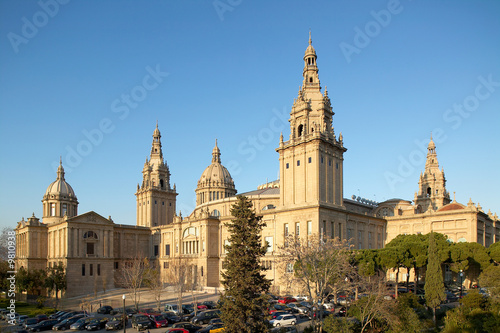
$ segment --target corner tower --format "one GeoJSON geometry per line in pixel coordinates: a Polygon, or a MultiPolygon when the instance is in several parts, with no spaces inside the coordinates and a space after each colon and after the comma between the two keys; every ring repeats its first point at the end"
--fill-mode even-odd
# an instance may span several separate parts
{"type": "Polygon", "coordinates": [[[57,179],[49,185],[42,200],[43,206],[43,222],[47,224],[58,222],[65,217],[73,217],[78,215],[78,201],[74,191],[70,185],[65,180],[65,172],[61,160],[57,172],[57,179]]]}
{"type": "Polygon", "coordinates": [[[217,140],[212,152],[212,162],[204,171],[199,179],[196,191],[196,202],[197,206],[212,201],[222,199],[227,197],[234,196],[237,192],[235,188],[234,182],[229,172],[221,163],[220,155],[220,150],[217,145],[217,140]]]}
{"type": "Polygon", "coordinates": [[[170,174],[169,169],[163,158],[161,139],[161,135],[157,124],[153,134],[153,141],[149,161],[147,157],[142,171],[143,177],[142,184],[137,186],[136,198],[137,204],[137,225],[140,226],[152,227],[172,223],[176,208],[176,194],[175,184],[172,189],[170,182],[170,174]]]}
{"type": "Polygon", "coordinates": [[[322,93],[318,73],[317,56],[309,34],[309,43],[304,56],[303,83],[294,101],[289,120],[290,126],[290,139],[284,142],[281,135],[279,147],[276,149],[280,156],[280,205],[285,206],[291,206],[315,204],[343,205],[343,153],[347,150],[343,146],[342,135],[336,138],[332,124],[333,111],[326,87],[322,93]]]}
{"type": "Polygon", "coordinates": [[[432,210],[436,210],[451,202],[449,193],[446,189],[446,181],[444,172],[444,168],[440,170],[436,151],[436,147],[431,134],[431,138],[428,146],[428,150],[424,173],[420,175],[418,193],[415,193],[415,197],[414,201],[416,206],[417,213],[422,213],[430,209],[432,210]]]}

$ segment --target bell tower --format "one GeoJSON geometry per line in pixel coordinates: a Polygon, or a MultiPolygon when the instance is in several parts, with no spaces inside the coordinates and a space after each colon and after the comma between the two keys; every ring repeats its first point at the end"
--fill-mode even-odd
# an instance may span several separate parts
{"type": "Polygon", "coordinates": [[[342,133],[337,139],[332,124],[333,111],[326,87],[322,93],[318,72],[317,56],[309,34],[309,44],[305,52],[304,58],[303,81],[297,96],[294,100],[289,120],[290,126],[290,137],[288,141],[283,141],[283,136],[280,137],[280,144],[276,150],[280,155],[280,205],[285,206],[300,206],[312,204],[325,204],[343,206],[343,154],[347,149],[343,147],[342,133]]]}
{"type": "Polygon", "coordinates": [[[436,210],[451,202],[449,193],[446,189],[446,181],[444,172],[444,168],[440,170],[436,151],[436,147],[431,134],[431,138],[428,146],[428,150],[424,173],[420,175],[418,193],[415,193],[415,197],[414,201],[417,208],[417,213],[422,213],[430,209],[432,210],[436,210]]]}
{"type": "Polygon", "coordinates": [[[176,210],[176,192],[175,183],[172,189],[170,182],[170,174],[169,169],[163,158],[161,140],[161,136],[157,123],[153,135],[153,140],[149,160],[147,157],[142,171],[143,177],[142,184],[137,186],[136,196],[137,206],[137,225],[151,227],[172,223],[176,210]]]}

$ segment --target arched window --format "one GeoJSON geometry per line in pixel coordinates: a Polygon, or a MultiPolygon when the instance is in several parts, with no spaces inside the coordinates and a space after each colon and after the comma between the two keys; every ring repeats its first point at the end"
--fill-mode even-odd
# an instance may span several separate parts
{"type": "Polygon", "coordinates": [[[163,190],[164,186],[164,182],[163,179],[160,179],[160,186],[163,190]]]}
{"type": "Polygon", "coordinates": [[[311,83],[313,82],[313,78],[311,76],[309,79],[310,84],[311,83]]]}
{"type": "Polygon", "coordinates": [[[271,204],[269,204],[262,208],[262,210],[276,209],[275,208],[277,207],[271,204]]]}
{"type": "Polygon", "coordinates": [[[84,233],[83,238],[87,240],[91,240],[92,239],[97,240],[98,238],[97,234],[94,232],[92,231],[88,231],[84,233]]]}
{"type": "Polygon", "coordinates": [[[428,197],[431,196],[432,192],[431,187],[428,187],[427,190],[427,195],[428,197]]]}
{"type": "Polygon", "coordinates": [[[221,215],[220,211],[219,211],[216,209],[214,209],[211,214],[212,217],[220,217],[221,215]]]}
{"type": "Polygon", "coordinates": [[[298,126],[298,134],[299,138],[301,136],[303,132],[303,128],[304,128],[302,124],[298,126]]]}

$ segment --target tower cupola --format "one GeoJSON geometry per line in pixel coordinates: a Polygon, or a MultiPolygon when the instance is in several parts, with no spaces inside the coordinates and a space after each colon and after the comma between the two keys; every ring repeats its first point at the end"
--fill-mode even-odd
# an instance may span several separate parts
{"type": "Polygon", "coordinates": [[[235,195],[236,193],[234,182],[229,172],[221,163],[220,157],[221,153],[216,141],[215,146],[212,151],[212,162],[204,171],[199,179],[196,191],[197,201],[197,205],[200,205],[204,203],[221,199],[235,195]]]}
{"type": "Polygon", "coordinates": [[[78,201],[73,189],[65,179],[65,173],[61,159],[57,171],[57,179],[49,185],[42,200],[43,206],[43,223],[52,223],[57,222],[65,217],[72,217],[77,215],[78,201]]]}

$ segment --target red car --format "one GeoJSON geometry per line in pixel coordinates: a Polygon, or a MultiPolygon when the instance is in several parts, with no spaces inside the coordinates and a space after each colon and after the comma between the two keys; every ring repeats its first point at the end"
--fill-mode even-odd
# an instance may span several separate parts
{"type": "Polygon", "coordinates": [[[284,296],[286,297],[280,297],[278,300],[279,303],[286,304],[293,302],[297,302],[298,301],[295,298],[291,297],[284,296]]]}
{"type": "Polygon", "coordinates": [[[166,319],[163,315],[159,314],[150,314],[149,317],[154,327],[158,328],[162,327],[166,327],[168,324],[168,319],[166,319]]]}

